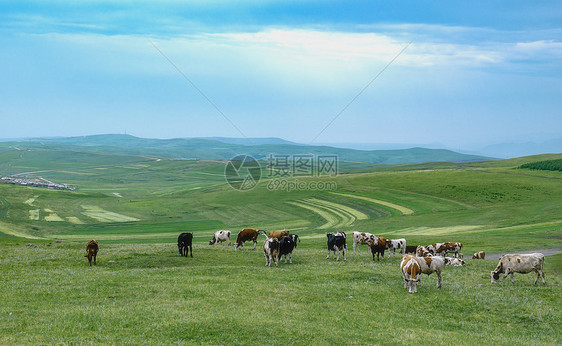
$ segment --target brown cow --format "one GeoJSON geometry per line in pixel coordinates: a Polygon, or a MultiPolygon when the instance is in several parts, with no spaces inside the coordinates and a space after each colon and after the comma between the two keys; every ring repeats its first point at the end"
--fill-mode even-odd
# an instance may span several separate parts
{"type": "Polygon", "coordinates": [[[375,258],[375,253],[377,256],[377,261],[379,261],[379,254],[384,260],[384,252],[387,247],[386,239],[383,237],[376,237],[375,240],[370,242],[370,246],[373,258],[373,262],[375,258]]]}
{"type": "Polygon", "coordinates": [[[94,265],[96,265],[96,259],[99,248],[97,241],[93,240],[90,240],[87,244],[86,246],[87,254],[83,257],[87,257],[89,262],[90,266],[92,265],[92,257],[94,261],[94,265]]]}
{"type": "Polygon", "coordinates": [[[253,250],[255,250],[257,242],[257,239],[261,231],[256,229],[250,228],[246,228],[244,229],[238,233],[237,239],[234,245],[234,249],[236,250],[240,247],[244,247],[243,246],[246,241],[253,241],[253,250]]]}
{"type": "Polygon", "coordinates": [[[472,259],[485,259],[485,252],[483,251],[478,251],[480,252],[476,252],[472,257],[472,259]]]}
{"type": "MultiPolygon", "coordinates": [[[[277,238],[279,239],[284,236],[288,236],[290,235],[290,231],[286,230],[274,230],[276,231],[271,231],[270,230],[268,238],[277,238]]],[[[266,236],[267,238],[267,235],[266,236]]]]}

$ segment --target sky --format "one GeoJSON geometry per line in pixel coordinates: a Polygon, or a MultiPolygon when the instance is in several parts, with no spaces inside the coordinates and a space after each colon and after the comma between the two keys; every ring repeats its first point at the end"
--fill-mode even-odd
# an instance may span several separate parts
{"type": "Polygon", "coordinates": [[[436,144],[459,149],[475,149],[490,144],[514,141],[536,141],[562,137],[562,2],[558,1],[310,1],[208,1],[0,1],[0,138],[75,136],[110,133],[125,133],[148,138],[208,137],[278,137],[301,143],[401,143],[436,144]]]}

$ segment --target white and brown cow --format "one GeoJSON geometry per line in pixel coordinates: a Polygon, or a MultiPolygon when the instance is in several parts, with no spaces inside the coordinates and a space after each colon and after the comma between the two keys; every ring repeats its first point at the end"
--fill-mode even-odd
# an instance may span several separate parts
{"type": "MultiPolygon", "coordinates": [[[[441,287],[442,278],[441,274],[444,266],[449,260],[440,256],[431,256],[429,257],[417,257],[419,261],[421,266],[420,268],[422,273],[429,275],[435,272],[438,279],[436,289],[441,287]]],[[[420,282],[420,288],[421,286],[421,280],[420,282]]]]}
{"type": "Polygon", "coordinates": [[[533,271],[537,274],[534,283],[536,284],[540,276],[544,285],[545,283],[545,276],[543,271],[544,257],[543,253],[534,253],[532,254],[506,254],[501,257],[497,266],[494,271],[491,271],[491,283],[493,284],[497,282],[501,274],[504,274],[503,278],[501,282],[502,283],[508,275],[511,275],[511,281],[513,284],[514,280],[513,275],[515,272],[525,274],[533,271]]]}
{"type": "Polygon", "coordinates": [[[454,257],[459,257],[459,254],[462,248],[462,243],[458,242],[446,242],[444,243],[437,243],[431,244],[426,247],[432,254],[432,255],[445,256],[449,253],[455,253],[454,257]]]}
{"type": "Polygon", "coordinates": [[[428,257],[433,255],[426,247],[419,245],[417,247],[415,252],[417,257],[428,257]]]}
{"type": "Polygon", "coordinates": [[[250,228],[246,228],[244,229],[238,233],[237,240],[235,241],[234,248],[236,251],[239,247],[243,247],[245,242],[251,240],[253,243],[253,250],[255,250],[257,242],[257,239],[261,231],[256,229],[250,228]]]}
{"type": "Polygon", "coordinates": [[[209,243],[209,245],[212,245],[216,243],[220,243],[227,242],[228,247],[229,246],[231,245],[230,235],[231,237],[231,231],[227,230],[220,230],[216,232],[215,232],[212,239],[209,243]]]}
{"type": "Polygon", "coordinates": [[[404,255],[406,250],[406,239],[402,238],[398,239],[387,239],[387,245],[389,252],[389,259],[390,257],[391,250],[393,257],[395,254],[395,250],[400,249],[401,256],[402,255],[404,255]]]}
{"type": "Polygon", "coordinates": [[[279,248],[280,246],[279,239],[272,237],[267,237],[265,241],[263,246],[264,254],[266,261],[265,265],[269,267],[271,266],[271,262],[273,261],[274,262],[276,267],[278,267],[279,257],[279,248]]]}
{"type": "Polygon", "coordinates": [[[480,251],[473,254],[472,259],[485,259],[485,253],[484,251],[480,251]]]}
{"type": "Polygon", "coordinates": [[[404,288],[408,289],[409,293],[413,293],[417,292],[417,285],[421,278],[421,264],[418,258],[414,256],[408,255],[401,256],[402,257],[400,266],[404,282],[404,288]]]}
{"type": "Polygon", "coordinates": [[[359,244],[370,244],[370,242],[375,240],[376,236],[370,233],[360,232],[353,232],[352,237],[353,235],[353,247],[354,253],[356,252],[360,252],[359,248],[358,247],[359,244]]]}
{"type": "Polygon", "coordinates": [[[446,261],[446,263],[444,264],[451,266],[463,266],[467,263],[465,261],[459,258],[447,257],[445,257],[446,261]]]}

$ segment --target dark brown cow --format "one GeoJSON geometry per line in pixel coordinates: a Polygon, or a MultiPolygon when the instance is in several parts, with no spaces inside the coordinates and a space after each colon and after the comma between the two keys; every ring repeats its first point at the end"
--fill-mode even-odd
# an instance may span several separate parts
{"type": "Polygon", "coordinates": [[[246,228],[244,229],[238,233],[237,239],[234,245],[234,249],[236,250],[240,247],[243,247],[245,242],[250,240],[253,241],[253,250],[255,250],[257,242],[257,239],[261,230],[259,230],[251,228],[246,228]]]}
{"type": "Polygon", "coordinates": [[[87,243],[86,247],[87,253],[84,257],[87,257],[89,262],[90,266],[92,265],[92,257],[94,261],[94,265],[96,265],[96,261],[97,253],[99,249],[99,246],[96,240],[91,240],[87,243]]]}
{"type": "Polygon", "coordinates": [[[384,260],[384,254],[385,250],[387,247],[386,238],[382,237],[376,237],[375,240],[370,242],[370,246],[373,258],[373,262],[375,258],[375,253],[377,256],[377,261],[379,261],[379,254],[384,260]]]}
{"type": "Polygon", "coordinates": [[[418,245],[406,245],[406,249],[405,252],[408,253],[416,253],[416,250],[418,245]]]}

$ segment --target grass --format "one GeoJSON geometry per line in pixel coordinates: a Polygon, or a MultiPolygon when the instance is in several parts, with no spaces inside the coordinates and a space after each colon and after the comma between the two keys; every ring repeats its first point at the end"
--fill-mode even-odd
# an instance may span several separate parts
{"type": "Polygon", "coordinates": [[[224,163],[207,161],[177,161],[143,157],[85,153],[75,156],[68,152],[50,154],[46,147],[21,153],[0,152],[8,160],[0,163],[0,168],[16,172],[41,171],[30,175],[79,186],[76,191],[60,191],[0,184],[0,344],[92,343],[160,343],[257,344],[400,343],[430,340],[435,344],[516,343],[561,344],[560,301],[562,274],[562,255],[546,257],[547,286],[532,286],[532,275],[517,275],[515,285],[491,286],[489,275],[497,261],[469,261],[465,268],[445,268],[443,289],[435,289],[435,277],[423,277],[424,286],[412,296],[402,286],[397,257],[374,264],[367,250],[356,256],[349,254],[347,263],[325,260],[326,231],[364,231],[391,238],[406,238],[409,245],[460,240],[465,256],[481,250],[491,253],[562,247],[562,172],[517,169],[526,162],[561,159],[562,154],[478,163],[432,163],[363,169],[357,162],[337,177],[298,177],[303,181],[327,181],[336,183],[337,191],[300,190],[296,191],[267,190],[267,179],[251,191],[239,192],[227,186],[223,176],[224,163]],[[265,269],[262,251],[233,251],[232,247],[207,245],[215,230],[230,229],[234,235],[245,226],[268,230],[287,228],[303,239],[294,255],[294,264],[265,269]],[[179,232],[194,232],[195,258],[180,258],[175,244],[179,232]],[[83,244],[90,239],[101,242],[98,267],[88,267],[83,244]]]}
{"type": "Polygon", "coordinates": [[[266,268],[262,251],[243,250],[235,252],[228,246],[195,245],[194,258],[179,257],[175,244],[127,245],[102,243],[96,267],[88,267],[82,243],[40,244],[34,248],[20,244],[4,245],[0,257],[2,267],[0,289],[0,344],[75,343],[150,343],[267,344],[400,343],[431,339],[433,344],[517,343],[560,344],[560,322],[562,312],[558,309],[561,283],[560,266],[561,256],[547,257],[545,265],[547,285],[532,286],[532,275],[516,275],[515,284],[490,285],[489,271],[495,267],[496,261],[469,261],[466,267],[445,269],[442,289],[435,289],[435,276],[422,277],[423,286],[412,296],[403,288],[397,257],[372,263],[369,253],[349,254],[347,263],[325,259],[326,251],[313,248],[308,240],[302,243],[293,256],[293,264],[280,264],[280,268],[266,268]]]}

